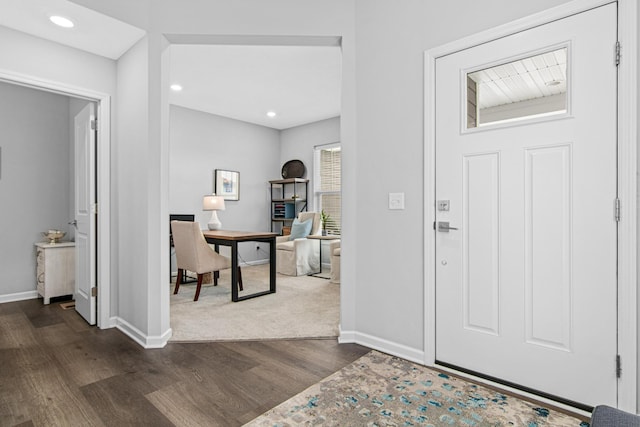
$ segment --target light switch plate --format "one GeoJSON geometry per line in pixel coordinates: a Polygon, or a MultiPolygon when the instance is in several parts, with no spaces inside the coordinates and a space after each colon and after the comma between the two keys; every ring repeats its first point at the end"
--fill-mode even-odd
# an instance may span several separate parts
{"type": "Polygon", "coordinates": [[[404,193],[389,193],[389,209],[394,210],[400,210],[404,209],[404,193]]]}

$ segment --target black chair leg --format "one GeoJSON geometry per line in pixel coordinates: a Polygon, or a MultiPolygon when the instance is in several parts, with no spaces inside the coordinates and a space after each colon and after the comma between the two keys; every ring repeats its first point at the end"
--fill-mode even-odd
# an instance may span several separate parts
{"type": "Polygon", "coordinates": [[[239,291],[242,291],[243,289],[243,284],[241,270],[240,266],[238,266],[238,285],[239,291]]]}

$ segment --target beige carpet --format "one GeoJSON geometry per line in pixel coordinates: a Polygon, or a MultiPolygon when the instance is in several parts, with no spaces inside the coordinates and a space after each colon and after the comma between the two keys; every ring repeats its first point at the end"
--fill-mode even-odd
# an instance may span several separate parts
{"type": "MultiPolygon", "coordinates": [[[[230,277],[230,269],[221,273],[218,286],[203,285],[198,302],[194,302],[195,284],[181,285],[178,295],[173,295],[173,283],[171,287],[171,308],[170,317],[173,334],[170,341],[215,341],[265,339],[309,338],[325,338],[338,336],[340,285],[331,283],[325,279],[307,276],[293,277],[277,274],[277,292],[236,303],[231,302],[230,277]]],[[[240,295],[268,289],[269,264],[241,267],[245,291],[240,295]]]]}

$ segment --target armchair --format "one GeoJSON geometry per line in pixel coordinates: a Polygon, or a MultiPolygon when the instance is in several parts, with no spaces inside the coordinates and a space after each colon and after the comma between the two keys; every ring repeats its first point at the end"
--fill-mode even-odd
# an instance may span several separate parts
{"type": "MultiPolygon", "coordinates": [[[[177,221],[175,219],[171,224],[172,235],[176,253],[176,261],[178,273],[173,294],[177,294],[181,283],[182,283],[185,269],[197,273],[197,286],[194,298],[194,302],[198,300],[201,288],[204,273],[214,272],[214,286],[217,286],[217,272],[231,267],[231,261],[230,259],[215,252],[207,243],[203,235],[198,222],[177,221]]],[[[243,290],[240,266],[238,269],[238,284],[239,290],[243,290]]]]}
{"type": "MultiPolygon", "coordinates": [[[[305,238],[300,238],[290,239],[291,236],[278,236],[276,239],[276,261],[277,271],[282,274],[293,276],[307,275],[318,272],[320,267],[319,250],[318,242],[305,238]]],[[[320,213],[316,212],[300,212],[298,215],[298,221],[303,222],[308,220],[312,220],[310,235],[321,235],[321,224],[320,213]]]]}

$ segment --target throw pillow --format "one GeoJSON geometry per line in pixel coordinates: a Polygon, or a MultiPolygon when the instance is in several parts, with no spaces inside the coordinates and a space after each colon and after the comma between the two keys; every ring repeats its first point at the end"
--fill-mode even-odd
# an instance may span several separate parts
{"type": "Polygon", "coordinates": [[[310,233],[313,222],[311,218],[305,221],[301,222],[296,218],[293,222],[291,228],[291,232],[288,240],[294,240],[300,238],[306,238],[310,233]]]}

